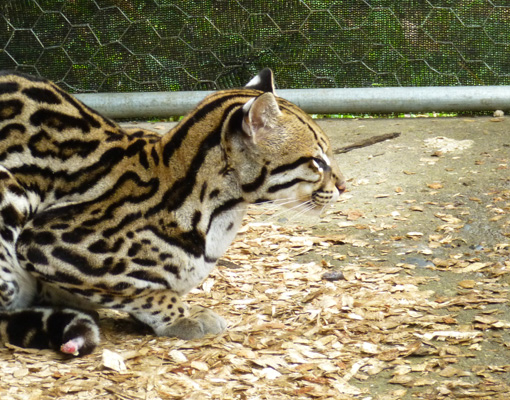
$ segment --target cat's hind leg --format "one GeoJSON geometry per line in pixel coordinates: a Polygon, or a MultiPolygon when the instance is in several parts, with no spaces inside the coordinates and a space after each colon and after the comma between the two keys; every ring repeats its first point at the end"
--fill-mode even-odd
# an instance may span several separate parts
{"type": "Polygon", "coordinates": [[[0,309],[15,309],[25,307],[31,303],[35,292],[35,280],[28,272],[21,268],[16,253],[16,243],[17,239],[30,211],[30,204],[26,192],[7,169],[0,165],[0,309]]]}

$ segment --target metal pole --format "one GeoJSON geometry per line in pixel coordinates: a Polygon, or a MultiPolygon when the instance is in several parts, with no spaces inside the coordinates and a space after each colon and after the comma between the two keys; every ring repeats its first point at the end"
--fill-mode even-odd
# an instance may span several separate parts
{"type": "MultiPolygon", "coordinates": [[[[373,88],[317,89],[297,89],[277,90],[278,95],[291,101],[311,114],[374,113],[474,111],[510,110],[510,86],[454,86],[452,87],[395,87],[373,88]]],[[[113,118],[135,118],[166,117],[186,114],[196,106],[210,91],[184,91],[180,92],[105,93],[77,95],[84,103],[106,115],[113,118]]]]}

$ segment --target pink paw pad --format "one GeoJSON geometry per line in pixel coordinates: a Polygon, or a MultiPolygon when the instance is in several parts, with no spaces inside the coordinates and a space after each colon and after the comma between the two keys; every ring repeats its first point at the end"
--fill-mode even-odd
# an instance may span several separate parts
{"type": "Polygon", "coordinates": [[[79,337],[78,338],[72,339],[62,345],[60,349],[61,352],[67,354],[71,354],[75,356],[79,356],[79,351],[83,344],[83,338],[79,337]]]}

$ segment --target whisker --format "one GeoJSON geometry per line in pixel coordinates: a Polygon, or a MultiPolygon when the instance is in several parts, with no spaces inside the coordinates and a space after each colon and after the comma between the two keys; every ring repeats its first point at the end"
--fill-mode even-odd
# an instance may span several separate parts
{"type": "Polygon", "coordinates": [[[229,211],[240,212],[246,212],[248,210],[248,206],[244,206],[246,207],[235,207],[229,210],[229,211]]]}
{"type": "MultiPolygon", "coordinates": [[[[277,221],[282,218],[284,218],[289,222],[295,221],[312,210],[317,209],[318,205],[306,195],[300,198],[293,198],[291,197],[264,201],[256,204],[251,204],[246,207],[233,208],[232,211],[243,212],[260,209],[261,210],[251,215],[257,218],[262,218],[262,221],[269,222],[277,221]]],[[[319,215],[321,215],[329,204],[321,205],[319,215]]],[[[317,219],[315,216],[313,219],[317,219]]]]}
{"type": "MultiPolygon", "coordinates": [[[[311,202],[310,201],[302,202],[304,201],[300,202],[294,206],[289,208],[285,208],[278,212],[270,216],[271,217],[267,220],[276,220],[281,217],[294,212],[298,210],[298,214],[302,214],[301,210],[304,206],[307,210],[304,212],[308,211],[308,207],[307,204],[311,204],[311,202]]],[[[313,209],[312,205],[309,209],[313,209]]],[[[289,218],[290,221],[293,218],[289,218]]],[[[299,200],[294,200],[295,202],[299,200]]]]}
{"type": "Polygon", "coordinates": [[[261,205],[269,203],[274,204],[288,203],[289,202],[296,201],[296,198],[292,197],[287,197],[289,198],[284,198],[271,200],[267,200],[263,202],[258,203],[255,205],[261,205]]]}
{"type": "Polygon", "coordinates": [[[249,211],[249,209],[262,208],[262,209],[267,208],[264,212],[259,215],[263,216],[277,210],[281,207],[294,202],[299,201],[294,198],[286,198],[282,199],[269,200],[259,203],[255,204],[251,204],[245,207],[232,208],[232,211],[236,211],[241,212],[249,211]]]}
{"type": "Polygon", "coordinates": [[[298,219],[303,215],[315,208],[315,206],[311,201],[307,201],[309,202],[302,204],[302,210],[292,216],[289,220],[289,221],[293,221],[298,219]]]}
{"type": "Polygon", "coordinates": [[[320,211],[319,216],[322,216],[326,209],[330,206],[331,206],[331,203],[328,203],[324,205],[323,206],[320,211]]]}
{"type": "Polygon", "coordinates": [[[293,198],[285,198],[287,199],[283,199],[269,200],[262,203],[255,204],[253,205],[254,207],[267,208],[267,212],[273,211],[279,208],[288,204],[291,204],[297,201],[300,201],[293,198]]]}

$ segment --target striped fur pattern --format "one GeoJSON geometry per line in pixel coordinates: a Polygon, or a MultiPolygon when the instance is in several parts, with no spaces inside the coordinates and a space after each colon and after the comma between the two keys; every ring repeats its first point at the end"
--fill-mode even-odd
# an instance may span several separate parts
{"type": "Polygon", "coordinates": [[[90,354],[95,348],[99,341],[99,330],[97,325],[98,313],[65,308],[39,307],[24,310],[6,311],[0,313],[0,335],[4,341],[16,346],[43,349],[50,349],[59,350],[65,354],[80,355],[90,354]]]}
{"type": "MultiPolygon", "coordinates": [[[[34,304],[49,304],[86,310],[102,307],[123,310],[152,328],[156,334],[190,339],[223,332],[227,323],[210,309],[186,306],[181,298],[206,278],[237,233],[248,204],[269,201],[280,202],[292,207],[318,213],[334,201],[344,189],[344,182],[331,151],[328,138],[302,109],[275,95],[272,71],[265,69],[244,88],[216,92],[205,99],[171,131],[163,136],[142,130],[127,131],[83,104],[51,82],[18,74],[0,74],[0,304],[2,324],[19,323],[27,317],[38,320],[43,332],[55,334],[47,322],[61,314],[72,315],[71,310],[31,309],[34,304]]],[[[50,338],[50,346],[72,354],[87,354],[99,340],[96,325],[79,310],[72,320],[82,327],[74,337],[65,336],[65,323],[56,343],[50,338]]],[[[18,330],[28,334],[18,344],[31,346],[34,329],[29,325],[18,330]]],[[[10,327],[2,325],[2,340],[11,340],[10,327]]]]}

